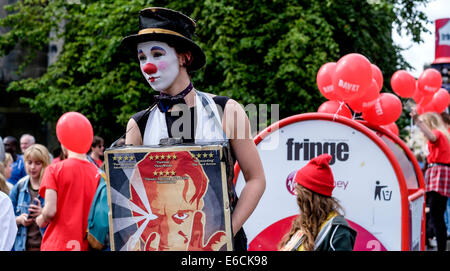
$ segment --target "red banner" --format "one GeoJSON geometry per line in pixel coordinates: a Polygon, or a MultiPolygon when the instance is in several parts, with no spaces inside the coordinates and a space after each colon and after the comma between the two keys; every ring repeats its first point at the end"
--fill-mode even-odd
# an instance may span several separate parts
{"type": "Polygon", "coordinates": [[[436,40],[435,43],[435,59],[433,64],[444,63],[450,63],[450,18],[443,19],[439,19],[435,21],[436,30],[435,33],[436,40]]]}

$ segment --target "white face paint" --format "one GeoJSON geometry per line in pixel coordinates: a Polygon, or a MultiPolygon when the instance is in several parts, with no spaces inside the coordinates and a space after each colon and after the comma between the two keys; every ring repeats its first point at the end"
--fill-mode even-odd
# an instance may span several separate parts
{"type": "Polygon", "coordinates": [[[179,64],[177,55],[175,49],[164,42],[154,41],[147,42],[137,44],[138,55],[141,71],[147,81],[154,90],[159,91],[164,91],[172,85],[179,73],[179,64]],[[144,70],[144,66],[149,63],[156,67],[149,75],[144,70]]]}

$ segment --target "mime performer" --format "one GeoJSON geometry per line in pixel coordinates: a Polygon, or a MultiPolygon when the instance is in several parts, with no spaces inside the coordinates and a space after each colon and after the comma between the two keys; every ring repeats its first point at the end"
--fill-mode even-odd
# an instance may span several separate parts
{"type": "Polygon", "coordinates": [[[198,143],[222,140],[228,140],[231,146],[232,161],[238,162],[246,182],[238,200],[235,194],[232,198],[232,228],[234,236],[234,250],[247,250],[247,242],[242,226],[255,209],[265,189],[265,177],[262,163],[252,138],[248,118],[242,106],[229,97],[215,95],[197,90],[192,84],[189,73],[203,67],[205,63],[205,55],[201,48],[192,40],[196,25],[192,19],[182,13],[169,9],[157,7],[152,7],[141,10],[139,16],[139,30],[137,34],[125,37],[122,42],[122,46],[136,53],[142,74],[151,87],[160,94],[155,96],[156,106],[139,112],[132,116],[127,125],[126,144],[137,145],[158,145],[163,138],[183,138],[184,142],[198,143]]]}

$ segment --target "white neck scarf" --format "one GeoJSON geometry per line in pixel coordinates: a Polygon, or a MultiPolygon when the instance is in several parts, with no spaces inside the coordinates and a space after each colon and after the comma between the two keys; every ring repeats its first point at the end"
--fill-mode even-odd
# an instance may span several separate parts
{"type": "MultiPolygon", "coordinates": [[[[197,126],[195,132],[195,143],[198,144],[228,140],[223,130],[218,111],[214,101],[208,94],[195,90],[195,101],[196,107],[195,107],[197,118],[197,126]]],[[[147,121],[143,139],[143,145],[158,145],[161,139],[168,138],[168,130],[165,118],[165,113],[159,112],[161,111],[156,108],[151,111],[147,121]]]]}

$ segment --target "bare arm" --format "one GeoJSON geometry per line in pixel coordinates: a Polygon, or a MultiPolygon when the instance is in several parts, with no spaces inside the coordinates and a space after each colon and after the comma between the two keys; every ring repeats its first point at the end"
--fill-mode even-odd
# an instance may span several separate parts
{"type": "Polygon", "coordinates": [[[55,190],[51,189],[46,189],[45,194],[45,205],[43,209],[42,208],[42,213],[36,218],[36,222],[38,226],[42,228],[46,226],[56,215],[57,211],[57,193],[55,190]]]}
{"type": "Polygon", "coordinates": [[[231,145],[244,177],[246,183],[241,193],[237,204],[232,216],[232,223],[233,233],[236,234],[240,229],[248,218],[253,212],[264,192],[266,183],[263,167],[255,144],[251,136],[250,125],[246,114],[242,107],[235,101],[230,99],[226,104],[223,121],[223,126],[227,135],[230,139],[231,145]]]}
{"type": "Polygon", "coordinates": [[[412,117],[414,121],[419,128],[428,140],[432,142],[435,142],[437,139],[436,135],[434,134],[430,128],[419,119],[416,110],[412,110],[410,114],[412,117]]]}
{"type": "Polygon", "coordinates": [[[137,146],[142,145],[142,136],[139,129],[138,125],[134,119],[132,117],[128,122],[126,130],[125,144],[129,144],[137,146]]]}

